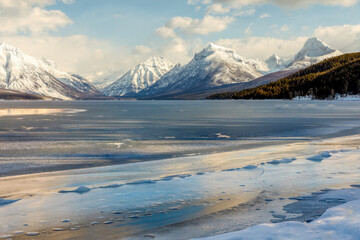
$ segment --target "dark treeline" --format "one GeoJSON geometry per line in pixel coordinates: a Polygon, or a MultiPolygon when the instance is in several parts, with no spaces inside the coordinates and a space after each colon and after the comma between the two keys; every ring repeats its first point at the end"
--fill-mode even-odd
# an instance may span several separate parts
{"type": "Polygon", "coordinates": [[[231,92],[215,94],[208,97],[208,99],[291,99],[300,96],[311,96],[317,99],[333,98],[335,94],[360,94],[360,53],[353,53],[351,54],[345,54],[340,56],[325,60],[277,81],[258,87],[237,92],[231,92]]]}

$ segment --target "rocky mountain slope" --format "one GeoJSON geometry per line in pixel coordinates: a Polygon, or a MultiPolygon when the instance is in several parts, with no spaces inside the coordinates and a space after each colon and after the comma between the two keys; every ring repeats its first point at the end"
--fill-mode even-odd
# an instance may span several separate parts
{"type": "Polygon", "coordinates": [[[248,82],[264,75],[256,68],[260,65],[258,61],[246,59],[236,54],[233,50],[210,43],[208,47],[195,54],[194,58],[187,64],[183,66],[179,65],[175,66],[172,70],[165,74],[161,79],[148,89],[145,89],[139,93],[139,97],[160,97],[160,98],[172,95],[184,94],[190,92],[201,91],[225,85],[237,83],[248,82]]]}
{"type": "Polygon", "coordinates": [[[295,97],[300,97],[307,96],[310,98],[321,99],[334,98],[336,94],[343,95],[351,94],[352,95],[360,94],[360,53],[354,53],[352,54],[346,54],[328,59],[304,69],[301,70],[289,76],[265,85],[237,92],[229,92],[212,95],[208,98],[215,99],[292,99],[295,97]]]}
{"type": "Polygon", "coordinates": [[[126,73],[116,81],[104,88],[103,93],[109,96],[132,96],[137,94],[142,90],[150,87],[154,84],[166,73],[174,67],[174,65],[166,59],[162,57],[153,57],[138,65],[126,73]]]}
{"type": "Polygon", "coordinates": [[[293,60],[286,68],[289,69],[299,69],[309,67],[309,66],[320,62],[326,59],[344,54],[338,50],[332,48],[328,45],[322,41],[317,38],[313,37],[315,38],[309,38],[304,45],[304,46],[295,56],[293,60]]]}
{"type": "Polygon", "coordinates": [[[0,88],[44,96],[47,96],[59,99],[68,100],[101,95],[88,81],[80,76],[61,71],[56,68],[54,63],[43,58],[36,58],[25,54],[19,49],[1,42],[0,47],[0,88]]]}

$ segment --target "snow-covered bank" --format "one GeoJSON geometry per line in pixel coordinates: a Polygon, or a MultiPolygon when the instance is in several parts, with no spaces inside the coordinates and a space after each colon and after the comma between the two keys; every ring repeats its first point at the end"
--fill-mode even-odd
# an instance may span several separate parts
{"type": "MultiPolygon", "coordinates": [[[[327,99],[325,100],[338,101],[360,101],[360,94],[356,95],[345,95],[335,94],[335,96],[336,97],[327,99]]],[[[316,99],[312,96],[300,96],[292,99],[292,100],[297,101],[307,101],[314,100],[318,100],[320,99],[316,99]]]]}
{"type": "Polygon", "coordinates": [[[233,240],[237,239],[248,240],[275,239],[279,240],[286,239],[310,239],[342,239],[355,240],[359,239],[360,233],[360,189],[351,189],[332,191],[322,196],[324,201],[328,201],[333,199],[342,200],[355,200],[329,209],[319,218],[309,223],[291,222],[286,222],[275,224],[261,224],[241,231],[228,233],[207,238],[203,238],[203,240],[215,240],[219,239],[224,240],[233,240]]]}
{"type": "Polygon", "coordinates": [[[356,95],[342,95],[336,94],[333,100],[340,101],[360,101],[360,94],[356,95]]]}

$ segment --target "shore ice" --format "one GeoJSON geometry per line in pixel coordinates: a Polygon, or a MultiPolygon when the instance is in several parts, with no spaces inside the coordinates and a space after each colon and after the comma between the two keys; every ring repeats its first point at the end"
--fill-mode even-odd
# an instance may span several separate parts
{"type": "MultiPolygon", "coordinates": [[[[274,224],[262,224],[240,231],[228,233],[206,238],[202,238],[202,240],[235,240],[239,239],[246,240],[258,240],[265,239],[269,240],[274,239],[278,240],[299,239],[305,240],[320,239],[337,239],[358,240],[360,235],[360,200],[355,200],[329,209],[319,218],[309,223],[293,222],[285,222],[274,224]]],[[[339,198],[348,200],[355,199],[360,199],[360,189],[350,189],[346,190],[332,191],[322,197],[327,198],[325,197],[339,198]]]]}

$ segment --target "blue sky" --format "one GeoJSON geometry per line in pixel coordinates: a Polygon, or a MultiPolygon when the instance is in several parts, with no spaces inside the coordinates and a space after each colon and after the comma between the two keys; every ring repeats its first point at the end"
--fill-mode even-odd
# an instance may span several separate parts
{"type": "Polygon", "coordinates": [[[300,1],[278,0],[105,0],[0,0],[0,20],[4,23],[0,28],[1,40],[18,47],[28,54],[54,59],[63,70],[87,74],[104,71],[124,71],[151,56],[164,56],[173,62],[187,63],[195,52],[205,48],[208,42],[213,42],[236,50],[238,54],[248,58],[265,59],[273,53],[283,56],[290,56],[296,53],[308,37],[316,36],[337,49],[343,49],[349,46],[356,46],[360,38],[360,3],[356,0],[304,0],[300,1]]]}

